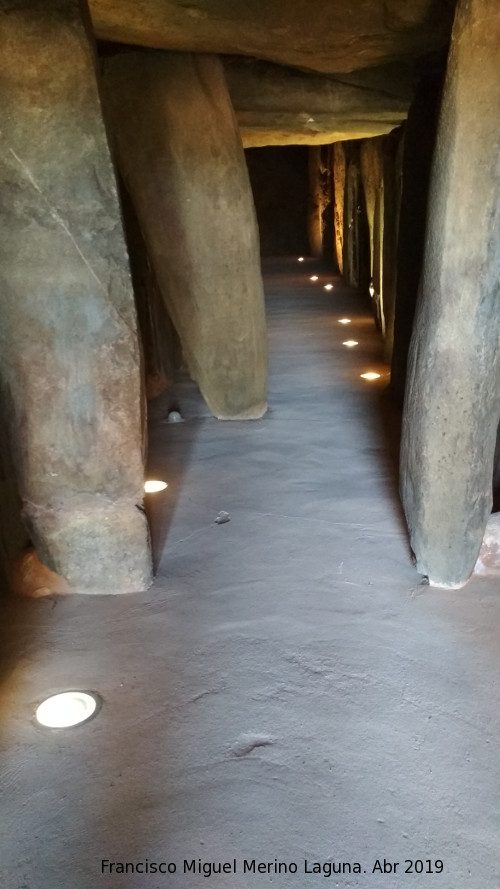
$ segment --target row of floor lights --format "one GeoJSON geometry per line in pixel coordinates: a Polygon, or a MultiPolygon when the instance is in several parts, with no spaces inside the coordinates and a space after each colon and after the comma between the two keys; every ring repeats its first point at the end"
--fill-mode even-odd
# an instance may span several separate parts
{"type": "MultiPolygon", "coordinates": [[[[360,375],[360,377],[368,381],[373,381],[380,378],[380,374],[373,371],[369,371],[360,375]]],[[[343,342],[342,345],[352,348],[360,344],[357,340],[352,339],[343,342]]],[[[344,325],[351,323],[351,319],[343,318],[337,322],[344,325]]],[[[334,286],[331,282],[324,285],[324,289],[328,291],[332,290],[334,286]]],[[[313,275],[308,279],[312,282],[317,282],[319,279],[318,275],[313,275]]],[[[304,262],[304,257],[298,257],[298,262],[304,262]]],[[[370,296],[372,294],[370,289],[370,296]]]]}
{"type": "MultiPolygon", "coordinates": [[[[53,695],[42,701],[37,707],[34,714],[36,722],[44,728],[53,729],[63,729],[85,724],[100,711],[102,700],[96,692],[77,690],[72,690],[53,695]]],[[[157,479],[145,480],[144,487],[145,493],[155,493],[165,490],[168,485],[165,481],[157,479]]]]}

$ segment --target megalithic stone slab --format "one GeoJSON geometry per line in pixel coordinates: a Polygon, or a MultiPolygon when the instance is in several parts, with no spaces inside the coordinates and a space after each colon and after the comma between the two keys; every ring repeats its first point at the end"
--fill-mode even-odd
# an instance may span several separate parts
{"type": "Polygon", "coordinates": [[[395,311],[394,328],[394,346],[391,371],[391,390],[399,405],[403,404],[406,380],[407,363],[423,259],[430,174],[435,143],[446,59],[439,56],[431,66],[427,61],[424,73],[420,76],[405,127],[402,178],[401,206],[398,235],[395,311]]]}
{"type": "Polygon", "coordinates": [[[308,233],[310,254],[315,257],[321,258],[323,254],[323,231],[322,214],[324,207],[324,198],[322,178],[321,148],[318,146],[309,147],[309,162],[308,166],[309,176],[308,233]]]}
{"type": "Polygon", "coordinates": [[[0,15],[1,58],[0,63],[0,372],[9,403],[9,422],[25,518],[41,559],[78,592],[113,593],[144,589],[149,584],[151,571],[147,527],[142,510],[143,476],[140,357],[134,304],[113,171],[101,115],[92,50],[82,18],[86,10],[75,0],[12,0],[0,15]]]}
{"type": "Polygon", "coordinates": [[[343,274],[344,264],[343,260],[344,248],[344,213],[346,182],[346,157],[344,145],[340,142],[335,142],[333,146],[333,173],[334,195],[334,227],[335,255],[340,273],[343,274]]]}
{"type": "Polygon", "coordinates": [[[477,558],[492,503],[492,468],[500,406],[500,352],[499,348],[500,270],[500,79],[498,75],[498,48],[500,41],[500,11],[496,0],[467,0],[458,4],[448,65],[431,182],[423,275],[409,358],[401,459],[401,491],[418,568],[436,586],[459,587],[467,581],[477,558]]]}
{"type": "Polygon", "coordinates": [[[159,285],[180,338],[189,368],[214,416],[224,419],[258,418],[266,411],[267,343],[257,226],[244,154],[219,58],[178,53],[136,52],[117,55],[106,60],[104,81],[106,101],[115,140],[119,164],[138,216],[159,285]]]}

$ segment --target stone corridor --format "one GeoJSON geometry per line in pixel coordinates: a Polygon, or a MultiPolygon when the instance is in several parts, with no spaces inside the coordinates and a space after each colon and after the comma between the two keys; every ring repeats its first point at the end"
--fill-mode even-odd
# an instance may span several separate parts
{"type": "Polygon", "coordinates": [[[4,777],[0,808],[3,838],[2,885],[6,889],[247,889],[268,886],[307,889],[324,885],[321,873],[305,872],[304,863],[360,862],[361,873],[333,874],[327,885],[368,889],[410,886],[445,889],[497,889],[500,880],[498,794],[500,687],[495,681],[500,661],[500,606],[497,583],[474,578],[463,591],[431,591],[421,584],[412,564],[396,488],[397,418],[387,396],[388,371],[367,302],[313,261],[290,259],[264,263],[270,359],[269,411],[262,419],[246,423],[215,421],[186,378],[177,387],[183,423],[169,424],[160,402],[151,411],[149,475],[169,481],[166,492],[148,497],[158,575],[149,592],[124,596],[74,596],[5,603],[1,706],[4,777]],[[49,693],[73,687],[92,689],[103,697],[102,711],[89,724],[66,732],[43,731],[31,721],[35,703],[49,693]],[[111,873],[100,861],[176,864],[176,873],[111,873]],[[443,861],[443,873],[404,875],[406,860],[443,861]],[[237,860],[237,871],[205,877],[202,864],[237,860]],[[270,873],[243,873],[245,860],[271,863],[270,873]],[[401,862],[396,874],[371,872],[377,861],[401,862]],[[275,874],[274,861],[297,864],[297,874],[275,874]],[[359,376],[370,369],[381,373],[371,384],[359,376]],[[222,509],[231,516],[223,525],[213,521],[222,509]],[[341,344],[351,337],[360,343],[351,350],[341,344]],[[183,874],[184,859],[197,867],[183,874]]]}

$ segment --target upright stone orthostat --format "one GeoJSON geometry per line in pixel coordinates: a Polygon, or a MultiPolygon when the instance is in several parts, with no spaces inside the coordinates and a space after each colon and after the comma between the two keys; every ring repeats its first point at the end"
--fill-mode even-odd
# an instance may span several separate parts
{"type": "Polygon", "coordinates": [[[142,590],[149,584],[151,569],[146,521],[141,510],[143,478],[140,359],[134,303],[113,172],[100,110],[93,55],[77,0],[12,0],[0,15],[1,56],[0,69],[0,372],[9,407],[10,432],[25,519],[41,559],[79,592],[110,593],[142,590]]]}
{"type": "Polygon", "coordinates": [[[431,66],[426,62],[425,71],[419,79],[405,128],[402,164],[402,193],[398,233],[394,341],[391,371],[391,390],[398,404],[403,405],[406,380],[406,370],[423,259],[430,173],[435,143],[446,59],[439,57],[431,66]]]}
{"type": "Polygon", "coordinates": [[[313,146],[309,148],[309,162],[308,166],[309,178],[308,234],[310,254],[317,258],[321,258],[323,254],[323,233],[322,214],[324,207],[324,197],[322,185],[321,150],[320,146],[313,146]]]}
{"type": "Polygon", "coordinates": [[[401,491],[418,568],[435,586],[458,587],[466,582],[476,562],[492,502],[491,483],[496,434],[500,410],[500,352],[499,347],[500,269],[500,79],[498,75],[498,47],[500,40],[500,17],[497,0],[462,0],[458,4],[447,71],[431,182],[423,275],[409,358],[401,459],[401,491]]]}
{"type": "Polygon", "coordinates": [[[346,182],[346,155],[344,146],[342,142],[336,142],[333,146],[333,173],[334,195],[334,227],[335,255],[340,274],[343,274],[344,232],[344,213],[346,182]]]}
{"type": "Polygon", "coordinates": [[[177,53],[134,52],[108,58],[105,69],[105,93],[121,171],[135,205],[157,280],[182,343],[189,369],[213,414],[222,419],[258,418],[266,411],[267,343],[257,226],[246,164],[221,65],[218,57],[177,53]]]}

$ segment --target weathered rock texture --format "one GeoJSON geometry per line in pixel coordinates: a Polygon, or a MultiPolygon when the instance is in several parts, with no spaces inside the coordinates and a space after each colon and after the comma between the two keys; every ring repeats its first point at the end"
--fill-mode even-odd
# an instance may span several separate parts
{"type": "Polygon", "coordinates": [[[181,341],[188,366],[213,414],[222,419],[254,418],[262,416],[266,408],[267,355],[265,318],[256,221],[246,164],[220,61],[215,57],[173,53],[122,53],[106,60],[104,81],[107,105],[122,174],[134,203],[159,286],[181,341]]]}
{"type": "Polygon", "coordinates": [[[474,567],[491,507],[493,458],[500,410],[499,288],[498,275],[500,260],[500,138],[497,125],[500,114],[500,80],[498,76],[498,47],[500,39],[500,16],[496,0],[463,0],[458,6],[447,70],[430,193],[423,275],[408,366],[401,461],[401,491],[418,568],[435,585],[454,587],[465,584],[474,567]]]}
{"type": "Polygon", "coordinates": [[[382,332],[385,342],[384,347],[385,357],[389,362],[392,354],[396,286],[396,265],[399,211],[401,187],[402,132],[400,128],[392,134],[363,142],[360,148],[361,171],[369,232],[370,252],[370,275],[374,292],[372,299],[375,319],[382,332]]]}
{"type": "Polygon", "coordinates": [[[318,0],[312,9],[310,0],[299,0],[284,6],[282,0],[255,0],[251,3],[237,3],[233,0],[205,0],[201,3],[168,0],[90,0],[91,15],[97,37],[105,40],[164,49],[249,55],[284,64],[322,72],[347,72],[402,58],[410,58],[445,44],[451,23],[453,0],[364,0],[353,7],[352,0],[318,0]]]}
{"type": "Polygon", "coordinates": [[[64,595],[70,593],[71,589],[64,579],[41,563],[36,552],[30,547],[25,553],[9,564],[8,575],[9,586],[14,594],[30,598],[41,598],[52,595],[64,595]]]}
{"type": "Polygon", "coordinates": [[[143,353],[146,398],[149,401],[163,394],[162,404],[174,403],[174,379],[176,371],[182,363],[180,344],[160,293],[154,272],[147,254],[146,247],[130,197],[122,185],[120,195],[134,291],[143,353]]]}
{"type": "Polygon", "coordinates": [[[382,286],[381,293],[384,321],[384,356],[387,363],[391,364],[394,336],[394,325],[396,294],[398,233],[402,182],[403,135],[401,128],[387,136],[383,137],[383,228],[382,251],[382,286]]]}
{"type": "Polygon", "coordinates": [[[385,328],[385,321],[382,297],[383,254],[384,208],[383,165],[383,138],[365,140],[360,147],[360,158],[361,174],[364,192],[368,227],[369,231],[370,259],[370,277],[373,288],[372,303],[372,309],[378,327],[384,332],[385,328]]]}
{"type": "Polygon", "coordinates": [[[342,143],[336,142],[333,146],[333,180],[334,202],[334,227],[335,255],[340,273],[343,274],[344,211],[346,176],[346,161],[345,148],[342,143]]]}
{"type": "Polygon", "coordinates": [[[475,574],[486,576],[500,576],[500,513],[495,513],[490,516],[485,529],[484,535],[479,554],[474,570],[475,574]]]}
{"type": "Polygon", "coordinates": [[[29,536],[21,518],[22,505],[19,494],[18,485],[9,431],[14,415],[10,391],[0,378],[0,596],[9,589],[9,569],[12,564],[26,548],[29,543],[29,536]]]}
{"type": "Polygon", "coordinates": [[[323,256],[323,213],[327,199],[327,193],[324,187],[324,180],[325,172],[322,163],[320,146],[309,148],[309,192],[308,215],[308,234],[310,255],[319,258],[323,256]]]}
{"type": "Polygon", "coordinates": [[[382,142],[380,138],[365,140],[360,148],[361,173],[365,197],[366,210],[370,236],[370,273],[373,278],[374,266],[374,242],[375,212],[379,194],[382,184],[382,142]]]}
{"type": "Polygon", "coordinates": [[[79,592],[108,593],[145,589],[151,574],[146,521],[141,511],[143,482],[140,360],[133,299],[113,172],[100,111],[92,52],[76,0],[55,0],[49,4],[14,0],[0,16],[2,51],[0,62],[0,192],[2,223],[0,230],[0,370],[9,410],[10,431],[25,519],[41,560],[79,592]]]}
{"type": "Polygon", "coordinates": [[[352,287],[368,290],[369,283],[370,261],[369,232],[364,196],[361,179],[360,146],[358,142],[349,142],[345,147],[346,166],[343,223],[343,274],[346,281],[352,287]]]}
{"type": "Polygon", "coordinates": [[[411,98],[411,89],[407,69],[402,66],[392,66],[340,77],[316,75],[259,61],[232,58],[224,60],[227,82],[245,147],[251,147],[278,144],[325,144],[337,141],[370,137],[389,132],[405,119],[411,98]]]}
{"type": "Polygon", "coordinates": [[[402,189],[398,236],[394,340],[391,373],[391,388],[396,401],[402,406],[405,390],[407,361],[423,260],[427,204],[431,166],[436,139],[436,135],[446,61],[446,57],[439,57],[432,60],[426,60],[425,67],[420,73],[413,100],[405,126],[404,149],[402,164],[402,189]]]}

